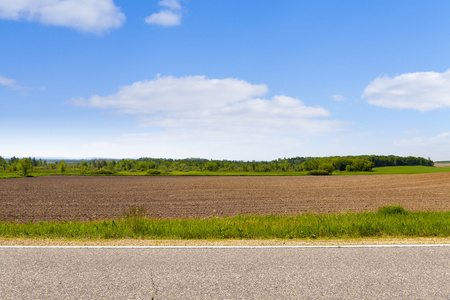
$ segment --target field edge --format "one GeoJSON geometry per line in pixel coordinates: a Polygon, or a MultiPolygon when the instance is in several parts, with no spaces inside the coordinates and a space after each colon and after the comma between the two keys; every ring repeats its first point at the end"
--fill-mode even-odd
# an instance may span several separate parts
{"type": "Polygon", "coordinates": [[[323,239],[220,239],[190,240],[138,239],[65,239],[57,238],[53,239],[49,238],[44,239],[36,238],[0,238],[0,246],[97,246],[332,246],[355,245],[400,245],[423,244],[450,244],[450,237],[420,237],[416,238],[406,237],[378,237],[374,238],[359,238],[323,239]]]}

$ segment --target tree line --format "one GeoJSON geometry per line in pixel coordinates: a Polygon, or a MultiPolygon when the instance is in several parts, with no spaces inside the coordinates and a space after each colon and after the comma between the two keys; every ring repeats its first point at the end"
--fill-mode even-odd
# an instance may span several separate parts
{"type": "Polygon", "coordinates": [[[175,159],[153,158],[145,157],[137,159],[100,159],[60,161],[50,161],[33,158],[24,158],[12,157],[8,160],[0,156],[0,170],[15,172],[20,172],[25,176],[32,171],[55,170],[64,173],[70,170],[74,172],[86,172],[101,171],[115,172],[126,171],[133,172],[153,170],[168,171],[205,171],[216,172],[225,171],[248,172],[287,172],[321,170],[330,173],[334,171],[371,171],[373,167],[398,166],[410,166],[414,165],[433,166],[434,164],[432,160],[419,157],[403,157],[391,155],[387,156],[373,155],[362,155],[358,156],[309,157],[280,158],[270,161],[252,161],[218,160],[198,158],[175,159]]]}
{"type": "Polygon", "coordinates": [[[361,155],[361,156],[329,157],[315,158],[302,162],[299,168],[306,171],[317,170],[323,170],[331,173],[336,170],[339,171],[347,171],[351,172],[358,171],[371,171],[373,167],[402,166],[412,166],[416,165],[431,166],[435,165],[432,160],[419,157],[414,157],[410,156],[406,157],[402,157],[390,155],[391,156],[369,155],[361,155]]]}

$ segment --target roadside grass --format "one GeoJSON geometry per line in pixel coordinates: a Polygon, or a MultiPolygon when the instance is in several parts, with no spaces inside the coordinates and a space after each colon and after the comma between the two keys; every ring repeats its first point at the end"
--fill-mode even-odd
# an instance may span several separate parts
{"type": "Polygon", "coordinates": [[[229,217],[213,217],[206,219],[150,219],[145,217],[145,207],[132,207],[124,212],[124,216],[118,219],[86,222],[75,221],[27,223],[0,222],[0,238],[91,239],[170,239],[195,240],[212,239],[301,239],[334,238],[338,239],[376,237],[450,237],[450,211],[442,212],[418,212],[406,211],[400,206],[381,207],[377,212],[368,212],[356,213],[350,212],[339,214],[317,214],[309,213],[293,216],[267,215],[268,216],[252,215],[229,217]]]}

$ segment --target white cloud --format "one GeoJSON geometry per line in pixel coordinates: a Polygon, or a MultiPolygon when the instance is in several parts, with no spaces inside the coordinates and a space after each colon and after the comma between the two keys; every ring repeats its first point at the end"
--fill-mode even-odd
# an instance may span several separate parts
{"type": "Polygon", "coordinates": [[[35,21],[47,25],[69,27],[83,32],[100,33],[119,27],[125,22],[125,16],[114,3],[113,0],[4,0],[0,2],[0,19],[35,21]]]}
{"type": "Polygon", "coordinates": [[[181,14],[168,10],[163,10],[161,11],[153,14],[145,18],[145,22],[149,24],[153,24],[168,27],[173,26],[177,26],[181,24],[181,14]]]}
{"type": "MultiPolygon", "coordinates": [[[[435,136],[428,138],[421,136],[416,137],[409,139],[401,139],[394,142],[395,145],[416,146],[425,146],[429,147],[433,146],[444,145],[450,146],[450,132],[444,132],[435,136]]],[[[448,148],[446,151],[448,152],[448,148]]]]}
{"type": "Polygon", "coordinates": [[[332,99],[339,102],[344,101],[347,99],[342,95],[338,94],[334,94],[333,96],[332,94],[332,99]]]}
{"type": "Polygon", "coordinates": [[[392,77],[380,77],[371,82],[366,88],[362,96],[367,100],[369,104],[388,108],[401,109],[413,109],[424,112],[434,109],[450,107],[450,69],[442,73],[434,72],[425,72],[407,73],[392,77]]]}
{"type": "Polygon", "coordinates": [[[17,83],[15,79],[5,78],[7,77],[0,76],[0,85],[2,85],[13,89],[17,89],[21,87],[17,84],[17,83]]]}
{"type": "Polygon", "coordinates": [[[283,95],[277,95],[268,100],[261,97],[269,92],[264,84],[252,84],[245,81],[231,78],[221,79],[208,79],[203,76],[188,76],[183,78],[167,77],[158,77],[153,80],[141,81],[123,87],[115,94],[103,96],[94,95],[88,99],[78,99],[73,102],[77,105],[108,109],[122,113],[136,116],[141,127],[150,128],[150,133],[132,135],[126,138],[134,141],[144,139],[155,142],[186,148],[199,149],[203,146],[207,148],[214,148],[221,144],[225,148],[221,151],[242,145],[253,152],[258,151],[267,152],[269,148],[275,149],[295,146],[291,151],[298,149],[301,139],[324,135],[341,130],[346,124],[340,121],[329,120],[330,114],[325,108],[306,106],[301,100],[283,95]]]}
{"type": "Polygon", "coordinates": [[[158,12],[154,13],[149,16],[145,18],[145,23],[152,24],[167,27],[173,26],[177,26],[181,24],[182,13],[181,12],[182,7],[178,0],[162,0],[158,2],[158,5],[164,8],[158,12]]]}
{"type": "Polygon", "coordinates": [[[329,112],[323,108],[307,107],[300,100],[284,96],[275,96],[272,100],[260,99],[251,99],[233,103],[222,105],[218,107],[207,107],[192,109],[174,111],[153,116],[145,115],[138,116],[138,118],[142,126],[149,127],[154,127],[178,130],[182,128],[210,134],[224,132],[237,132],[246,133],[250,135],[255,134],[269,136],[275,135],[300,137],[324,134],[333,131],[333,126],[338,125],[336,121],[323,120],[322,118],[329,117],[329,112]]]}
{"type": "Polygon", "coordinates": [[[158,4],[159,6],[166,7],[172,10],[180,10],[182,8],[178,0],[160,0],[158,4]]]}
{"type": "Polygon", "coordinates": [[[425,157],[433,156],[432,159],[437,160],[450,160],[450,132],[444,132],[431,137],[417,136],[416,137],[399,139],[394,141],[393,144],[404,155],[420,156],[425,157]]]}
{"type": "Polygon", "coordinates": [[[171,77],[158,77],[153,80],[149,80],[139,81],[129,85],[121,87],[118,93],[106,96],[93,95],[89,100],[81,100],[80,104],[96,107],[117,109],[121,113],[141,115],[142,114],[155,114],[159,112],[172,112],[170,111],[183,112],[191,110],[208,108],[209,109],[222,108],[227,105],[255,97],[261,96],[268,92],[266,85],[257,85],[251,84],[245,81],[231,78],[223,79],[207,79],[203,76],[189,76],[181,78],[171,77]]]}

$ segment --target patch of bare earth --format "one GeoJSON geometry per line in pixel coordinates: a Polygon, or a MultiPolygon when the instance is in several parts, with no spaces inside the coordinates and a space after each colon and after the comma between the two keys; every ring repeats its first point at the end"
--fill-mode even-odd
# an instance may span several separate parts
{"type": "Polygon", "coordinates": [[[437,167],[450,167],[450,163],[434,163],[434,166],[437,167]]]}
{"type": "Polygon", "coordinates": [[[307,212],[317,212],[376,211],[380,206],[399,204],[408,210],[424,210],[437,211],[450,209],[450,173],[408,175],[332,176],[324,177],[302,176],[293,177],[279,176],[259,176],[170,177],[104,177],[62,176],[6,179],[0,180],[0,221],[29,221],[94,220],[115,218],[123,216],[123,211],[131,206],[146,206],[147,216],[154,218],[207,218],[213,216],[233,216],[239,214],[269,214],[292,215],[307,212]]]}

